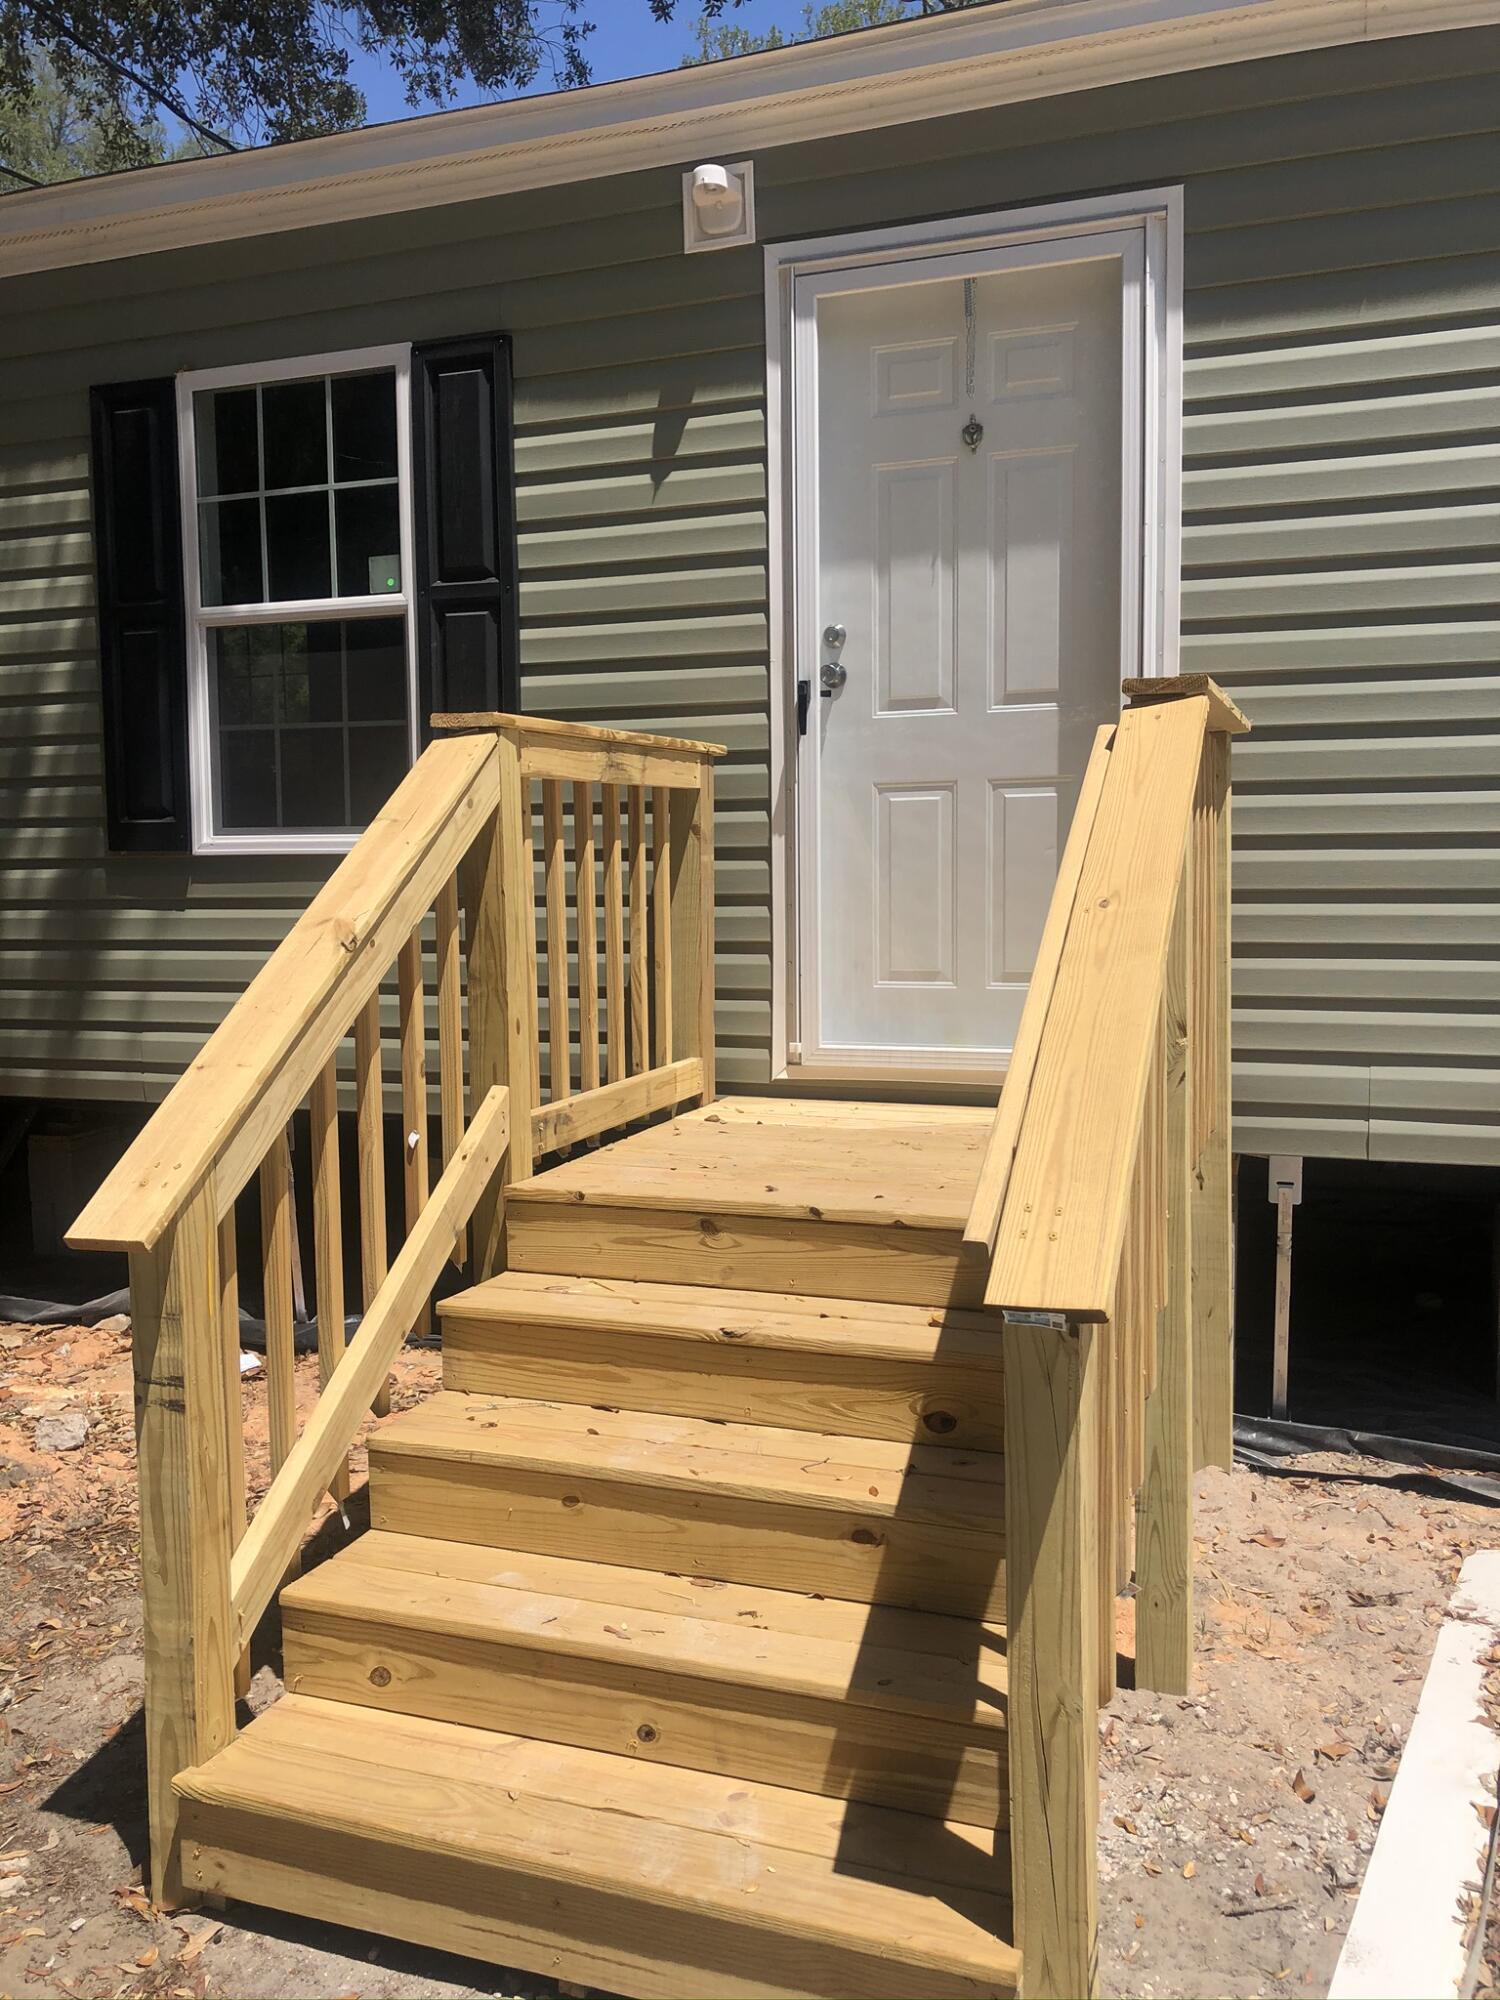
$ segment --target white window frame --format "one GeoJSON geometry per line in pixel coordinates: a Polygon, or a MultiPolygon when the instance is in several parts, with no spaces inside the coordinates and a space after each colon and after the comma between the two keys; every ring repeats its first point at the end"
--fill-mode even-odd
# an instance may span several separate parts
{"type": "Polygon", "coordinates": [[[405,622],[410,763],[420,750],[420,720],[418,710],[411,429],[411,345],[397,344],[294,357],[276,362],[218,367],[180,373],[176,382],[186,616],[190,794],[194,853],[315,855],[348,852],[362,829],[284,829],[220,831],[214,827],[214,774],[216,758],[209,693],[208,634],[218,627],[402,615],[405,622]],[[250,604],[205,606],[202,601],[194,398],[199,392],[386,369],[394,372],[396,401],[398,516],[402,589],[377,595],[323,597],[250,604]]]}

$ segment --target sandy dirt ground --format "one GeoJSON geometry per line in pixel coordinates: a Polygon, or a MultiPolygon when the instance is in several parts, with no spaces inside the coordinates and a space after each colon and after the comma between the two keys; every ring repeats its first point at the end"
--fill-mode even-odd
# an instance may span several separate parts
{"type": "MultiPolygon", "coordinates": [[[[1179,1701],[1121,1689],[1101,1723],[1101,1988],[1116,1996],[1325,1994],[1449,1594],[1463,1556],[1500,1536],[1500,1510],[1448,1497],[1419,1474],[1332,1455],[1296,1461],[1294,1471],[1201,1474],[1197,1523],[1197,1663],[1193,1695],[1179,1701]]],[[[163,1917],[143,1894],[141,1678],[128,1329],[0,1327],[0,1998],[170,1996],[177,2000],[436,2000],[436,1996],[552,1994],[550,1982],[246,1908],[163,1917]]],[[[245,1397],[251,1487],[266,1480],[264,1388],[252,1378],[245,1397]]],[[[437,1379],[436,1357],[413,1350],[398,1364],[396,1407],[417,1399],[437,1379]]],[[[275,1698],[274,1660],[258,1663],[252,1702],[275,1698]]],[[[1122,1602],[1119,1637],[1125,1679],[1132,1642],[1130,1605],[1122,1602]]],[[[316,1363],[299,1363],[303,1404],[315,1395],[316,1363]]],[[[346,1531],[332,1515],[317,1546],[330,1553],[346,1531]]]]}

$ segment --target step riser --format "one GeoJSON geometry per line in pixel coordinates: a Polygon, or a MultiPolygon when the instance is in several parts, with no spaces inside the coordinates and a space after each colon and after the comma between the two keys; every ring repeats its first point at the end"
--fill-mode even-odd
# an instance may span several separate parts
{"type": "Polygon", "coordinates": [[[448,1389],[769,1425],[836,1436],[857,1436],[992,1450],[1003,1449],[1003,1399],[1000,1374],[839,1354],[791,1354],[764,1347],[581,1327],[541,1327],[449,1314],[443,1322],[443,1380],[448,1389]]]}
{"type": "Polygon", "coordinates": [[[399,1631],[383,1621],[285,1608],[283,1619],[285,1684],[296,1693],[561,1742],[649,1761],[912,1810],[989,1828],[1002,1824],[1008,1807],[1002,1732],[971,1731],[919,1717],[660,1671],[564,1656],[455,1633],[399,1631]]]}
{"type": "Polygon", "coordinates": [[[507,1210],[507,1260],[514,1270],[582,1277],[604,1277],[789,1293],[797,1295],[973,1309],[982,1306],[986,1269],[963,1260],[961,1232],[918,1227],[896,1228],[776,1217],[701,1215],[694,1211],[562,1203],[517,1196],[507,1210]]]}
{"type": "Polygon", "coordinates": [[[791,2000],[830,1994],[868,2000],[995,2000],[1014,1990],[943,1969],[785,1935],[750,1921],[737,1924],[566,1881],[311,1825],[299,1817],[238,1810],[187,1798],[181,1816],[184,1883],[207,1896],[251,1902],[313,1920],[327,1921],[642,2000],[791,2000]]]}
{"type": "Polygon", "coordinates": [[[588,1479],[381,1450],[378,1435],[371,1442],[371,1522],[374,1527],[401,1533],[622,1565],[995,1620],[1005,1617],[1003,1539],[936,1522],[853,1516],[842,1511],[677,1489],[667,1491],[622,1480],[588,1479]]]}

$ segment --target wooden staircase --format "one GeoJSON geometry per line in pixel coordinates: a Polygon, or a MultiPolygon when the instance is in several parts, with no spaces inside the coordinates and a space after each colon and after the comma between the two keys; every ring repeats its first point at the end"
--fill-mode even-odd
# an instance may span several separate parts
{"type": "Polygon", "coordinates": [[[74,1228],[75,1244],[129,1250],[138,1388],[152,1877],[160,1902],[232,1897],[446,1948],[626,1996],[986,1996],[1078,2000],[1097,1984],[1097,1711],[1114,1690],[1114,1595],[1135,1577],[1138,1685],[1185,1690],[1191,1664],[1191,1470],[1228,1457],[1227,734],[1244,723],[1210,683],[1152,684],[1098,741],[1079,800],[999,1110],[715,1096],[710,748],[515,718],[455,718],[334,876],[74,1228]],[[290,1569],[322,1492],[347,1492],[346,1452],[450,1256],[473,1281],[442,1304],[444,1389],[371,1433],[368,1533],[278,1592],[286,1693],[240,1728],[248,1641],[290,1569]],[[237,1197],[259,1182],[274,1482],[248,1517],[238,1415],[237,1197]],[[294,1415],[286,1121],[309,1104],[323,1396],[298,1434],[294,1415]],[[344,1353],[339,1103],[357,1124],[363,1321],[344,1353]],[[406,1237],[386,1255],[381,1038],[396,1026],[406,1237]],[[428,1091],[425,1007],[430,949],[439,1075],[428,1091]]]}
{"type": "MultiPolygon", "coordinates": [[[[879,1107],[788,1108],[731,1100],[512,1185],[508,1198],[509,1263],[546,1257],[554,1213],[599,1215],[580,1274],[510,1270],[443,1304],[445,1390],[378,1429],[370,1441],[370,1533],[280,1595],[287,1695],[207,1764],[180,1777],[191,1883],[344,1917],[350,1892],[398,1882],[421,1904],[421,1941],[446,1941],[476,1915],[448,1886],[459,1851],[485,1908],[505,1914],[488,1943],[494,1956],[569,1980],[646,1994],[767,1993],[1002,1995],[1019,1987],[1007,1892],[1001,1342],[989,1315],[942,1308],[959,1263],[958,1241],[918,1259],[929,1303],[898,1305],[822,1296],[848,1269],[840,1208],[880,1193],[891,1212],[858,1227],[903,1238],[934,1224],[934,1199],[904,1209],[879,1107]],[[767,1215],[773,1171],[794,1190],[813,1238],[799,1248],[802,1295],[759,1289],[756,1250],[739,1251],[738,1199],[767,1215]],[[263,1873],[333,1826],[332,1797],[341,1801],[336,1864],[321,1887],[301,1861],[273,1887],[263,1873]],[[682,1282],[679,1220],[695,1231],[739,1289],[682,1282]],[[864,1184],[853,1196],[830,1166],[848,1147],[865,1147],[864,1184]],[[428,1836],[448,1818],[468,1821],[460,1851],[428,1836]],[[544,1944],[515,1920],[540,1900],[548,1914],[544,1944]],[[647,1197],[654,1228],[631,1235],[647,1197]]],[[[896,1160],[934,1157],[918,1139],[950,1122],[972,1183],[988,1116],[901,1116],[896,1160]]]]}

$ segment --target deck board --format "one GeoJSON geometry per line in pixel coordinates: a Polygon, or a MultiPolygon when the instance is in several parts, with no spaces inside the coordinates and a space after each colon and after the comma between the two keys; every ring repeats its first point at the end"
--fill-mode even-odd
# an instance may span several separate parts
{"type": "Polygon", "coordinates": [[[968,1215],[993,1114],[990,1108],[763,1098],[720,1100],[549,1168],[513,1186],[511,1196],[520,1200],[712,1213],[961,1232],[968,1215]]]}

